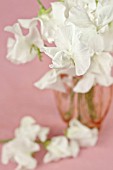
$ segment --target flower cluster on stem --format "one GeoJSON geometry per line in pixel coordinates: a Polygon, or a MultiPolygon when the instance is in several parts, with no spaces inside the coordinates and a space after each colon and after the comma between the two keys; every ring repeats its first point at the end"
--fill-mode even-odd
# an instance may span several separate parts
{"type": "Polygon", "coordinates": [[[98,140],[98,131],[96,128],[92,129],[90,129],[87,127],[83,125],[77,120],[76,119],[72,120],[66,130],[66,134],[59,136],[54,136],[48,139],[48,135],[50,131],[51,130],[47,127],[43,127],[38,124],[36,124],[36,122],[33,118],[28,116],[21,119],[20,126],[16,129],[14,134],[14,138],[10,140],[2,140],[1,143],[4,143],[2,150],[2,163],[4,164],[8,164],[10,160],[16,162],[18,166],[17,166],[16,170],[20,170],[24,169],[28,170],[29,169],[33,169],[37,166],[38,162],[33,155],[35,154],[33,153],[39,152],[41,149],[40,145],[43,145],[44,148],[47,152],[44,157],[43,160],[44,163],[48,163],[52,161],[58,161],[58,160],[70,157],[74,157],[74,158],[78,156],[81,147],[88,147],[95,146],[98,140]]]}

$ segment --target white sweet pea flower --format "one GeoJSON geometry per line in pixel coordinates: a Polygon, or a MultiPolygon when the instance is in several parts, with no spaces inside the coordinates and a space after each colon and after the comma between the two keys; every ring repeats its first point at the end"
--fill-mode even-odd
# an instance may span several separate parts
{"type": "Polygon", "coordinates": [[[89,91],[94,85],[98,84],[102,86],[107,86],[105,87],[112,85],[113,83],[113,78],[111,74],[113,63],[113,57],[108,53],[98,53],[100,54],[96,54],[92,59],[92,62],[90,67],[88,71],[83,77],[77,84],[74,89],[75,92],[80,93],[85,93],[89,91]]]}
{"type": "Polygon", "coordinates": [[[52,161],[59,161],[57,160],[65,158],[70,157],[76,157],[78,155],[79,151],[79,147],[77,142],[72,140],[69,144],[69,142],[67,138],[63,136],[60,136],[56,137],[52,138],[52,139],[47,147],[48,152],[45,156],[44,159],[44,163],[48,163],[52,161]]]}
{"type": "Polygon", "coordinates": [[[32,154],[40,150],[40,149],[39,145],[33,142],[26,138],[22,138],[22,137],[20,138],[16,138],[13,140],[4,145],[2,151],[2,163],[4,164],[8,164],[10,160],[16,162],[18,165],[16,169],[17,170],[30,169],[30,170],[35,168],[37,164],[37,160],[35,160],[32,156],[32,154]]]}
{"type": "Polygon", "coordinates": [[[75,74],[75,69],[73,68],[69,68],[71,69],[57,70],[53,69],[46,73],[39,81],[34,84],[35,86],[36,87],[42,90],[43,89],[50,89],[62,92],[66,93],[65,84],[70,87],[72,87],[73,84],[72,79],[72,78],[75,74]]]}
{"type": "Polygon", "coordinates": [[[50,65],[51,68],[60,69],[73,68],[74,66],[75,70],[75,74],[79,76],[84,74],[88,69],[90,65],[91,58],[93,54],[93,50],[90,50],[87,43],[82,43],[81,39],[82,35],[75,27],[74,25],[68,25],[64,27],[60,27],[57,31],[55,37],[55,41],[56,47],[46,47],[45,46],[44,51],[52,60],[52,65],[50,65]]]}
{"type": "MultiPolygon", "coordinates": [[[[113,11],[113,1],[104,1],[99,2],[101,1],[96,2],[95,0],[96,8],[92,13],[92,11],[88,11],[86,7],[89,4],[88,0],[85,1],[82,2],[86,4],[88,4],[86,5],[79,5],[79,4],[71,8],[69,12],[69,16],[66,22],[68,24],[74,24],[78,29],[80,31],[83,33],[82,40],[80,40],[86,44],[87,41],[89,48],[90,48],[95,52],[93,53],[102,52],[113,52],[113,11]],[[109,12],[106,12],[107,11],[109,12]]],[[[92,3],[94,2],[90,1],[92,5],[92,3]]],[[[82,0],[80,0],[81,3],[82,0]]]]}
{"type": "Polygon", "coordinates": [[[41,32],[44,39],[51,43],[52,42],[54,41],[54,35],[58,27],[59,27],[64,24],[65,20],[66,20],[65,15],[65,7],[63,3],[57,2],[53,2],[55,3],[51,3],[51,8],[52,8],[51,12],[47,14],[43,14],[40,16],[38,18],[41,24],[41,32]]]}
{"type": "Polygon", "coordinates": [[[29,31],[27,35],[24,35],[22,32],[22,30],[19,23],[14,24],[13,26],[9,26],[5,27],[5,31],[10,32],[14,34],[14,38],[9,38],[8,41],[7,48],[8,46],[8,51],[7,58],[11,61],[18,64],[25,63],[31,61],[36,57],[38,48],[39,49],[42,50],[43,46],[44,46],[43,41],[37,27],[36,28],[36,23],[35,19],[33,20],[20,20],[21,26],[24,28],[28,28],[29,26],[29,31]],[[33,49],[35,48],[31,48],[35,45],[37,48],[37,50],[33,49]]]}
{"type": "Polygon", "coordinates": [[[24,137],[32,141],[35,141],[38,137],[40,141],[44,142],[47,138],[49,131],[50,131],[49,128],[45,127],[41,127],[40,125],[36,124],[36,122],[33,118],[28,116],[29,117],[25,117],[21,120],[20,127],[15,130],[15,136],[18,138],[24,137]]]}
{"type": "Polygon", "coordinates": [[[100,2],[97,2],[97,3],[93,1],[88,2],[88,0],[84,1],[83,0],[83,4],[87,4],[86,5],[82,6],[83,5],[78,5],[71,8],[69,12],[69,18],[67,19],[67,23],[72,23],[76,25],[77,27],[82,28],[92,28],[96,30],[97,30],[98,33],[105,32],[107,27],[108,28],[109,28],[109,24],[113,21],[113,1],[110,1],[110,2],[106,4],[106,3],[102,5],[100,2]],[[90,8],[94,9],[93,13],[92,10],[90,8]],[[88,5],[89,7],[87,10],[87,5],[88,5]],[[92,5],[93,3],[93,7],[92,5]]]}
{"type": "Polygon", "coordinates": [[[95,129],[90,129],[82,124],[77,120],[72,120],[70,123],[70,125],[68,129],[67,130],[67,137],[72,140],[76,140],[81,147],[87,147],[96,145],[96,144],[98,140],[98,129],[94,128],[95,129]]]}

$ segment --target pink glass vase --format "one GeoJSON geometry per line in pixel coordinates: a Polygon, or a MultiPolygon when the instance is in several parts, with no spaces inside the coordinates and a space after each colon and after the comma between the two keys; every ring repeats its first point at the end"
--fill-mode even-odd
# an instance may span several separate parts
{"type": "Polygon", "coordinates": [[[87,126],[91,128],[98,127],[96,128],[100,128],[102,123],[106,116],[109,110],[111,104],[112,98],[112,86],[106,87],[101,86],[97,85],[98,86],[93,87],[89,92],[84,94],[78,93],[74,93],[72,89],[68,87],[66,91],[66,93],[57,92],[56,90],[55,95],[57,107],[62,118],[66,123],[69,123],[70,120],[75,117],[76,118],[82,123],[87,126]]]}

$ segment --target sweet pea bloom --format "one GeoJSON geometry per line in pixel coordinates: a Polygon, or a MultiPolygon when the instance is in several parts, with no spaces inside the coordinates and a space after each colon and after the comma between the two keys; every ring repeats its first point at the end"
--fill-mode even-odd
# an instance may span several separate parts
{"type": "Polygon", "coordinates": [[[69,142],[67,138],[63,136],[59,136],[57,137],[53,137],[51,141],[50,140],[50,144],[47,147],[48,152],[45,156],[44,159],[44,163],[47,163],[53,161],[59,161],[57,160],[65,158],[70,157],[76,157],[78,155],[79,151],[79,147],[77,142],[75,141],[73,141],[69,142]]]}
{"type": "Polygon", "coordinates": [[[98,140],[98,130],[96,128],[92,129],[90,129],[82,124],[77,120],[72,120],[69,125],[70,125],[68,129],[67,130],[67,137],[72,140],[76,140],[78,143],[80,147],[84,147],[95,146],[98,140]]]}
{"type": "Polygon", "coordinates": [[[65,84],[69,86],[70,87],[72,87],[72,77],[75,73],[75,72],[74,68],[70,69],[58,70],[53,69],[46,73],[39,81],[34,84],[35,86],[36,87],[40,89],[49,89],[56,90],[62,92],[66,92],[65,85],[65,84]],[[63,77],[60,75],[64,75],[63,77]]]}
{"type": "Polygon", "coordinates": [[[18,164],[18,168],[17,166],[16,170],[30,169],[34,169],[36,167],[37,163],[37,161],[32,157],[33,153],[34,153],[40,150],[40,147],[38,143],[36,143],[37,137],[42,143],[46,141],[48,133],[49,133],[49,128],[45,127],[42,127],[36,124],[36,121],[31,117],[27,116],[22,119],[20,123],[20,127],[15,130],[15,138],[3,146],[2,155],[2,161],[4,164],[8,164],[9,161],[12,160],[18,164]]]}
{"type": "Polygon", "coordinates": [[[5,31],[10,32],[14,34],[14,38],[9,38],[8,41],[8,45],[7,43],[8,50],[7,59],[17,64],[23,64],[33,60],[36,57],[37,53],[38,52],[36,51],[40,49],[41,51],[44,45],[43,41],[37,27],[36,28],[36,23],[35,19],[32,20],[20,20],[20,24],[19,23],[14,24],[13,26],[9,26],[5,27],[5,31]],[[20,26],[21,25],[23,27],[28,29],[28,34],[26,35],[24,35],[20,26]],[[36,46],[37,50],[34,48],[32,47],[35,46],[36,46]],[[27,28],[29,27],[29,29],[27,28]]]}
{"type": "Polygon", "coordinates": [[[96,32],[101,32],[105,31],[108,26],[109,28],[109,22],[110,24],[113,20],[113,12],[112,14],[113,6],[113,1],[108,2],[110,3],[105,3],[105,0],[104,3],[99,1],[89,1],[87,0],[87,3],[85,0],[84,2],[80,0],[80,3],[84,4],[84,5],[78,5],[71,8],[69,12],[69,16],[68,20],[70,23],[74,23],[77,27],[82,28],[88,28],[92,27],[96,29],[98,31],[96,32]],[[90,9],[90,8],[92,5],[92,3],[94,7],[93,13],[90,9]],[[89,5],[89,8],[87,8],[86,5],[85,6],[86,3],[88,7],[89,5]],[[89,12],[88,10],[86,9],[89,9],[89,12]]]}
{"type": "Polygon", "coordinates": [[[44,142],[46,140],[50,130],[48,129],[50,128],[44,127],[39,126],[41,125],[36,124],[36,122],[33,118],[28,116],[29,117],[25,117],[21,120],[20,127],[15,130],[15,136],[19,138],[20,136],[20,138],[23,137],[27,138],[32,141],[35,141],[38,137],[40,141],[44,142]]]}
{"type": "Polygon", "coordinates": [[[92,50],[89,48],[87,43],[82,43],[81,39],[82,35],[81,32],[77,32],[77,30],[75,26],[73,25],[65,25],[65,27],[60,27],[57,31],[55,37],[55,41],[56,47],[46,47],[45,46],[44,51],[52,60],[52,65],[50,65],[51,68],[58,69],[64,69],[75,68],[75,74],[78,76],[83,75],[89,68],[91,60],[91,58],[93,54],[93,50],[92,50]]]}
{"type": "Polygon", "coordinates": [[[17,163],[18,165],[16,169],[17,170],[30,169],[30,170],[35,168],[37,164],[37,162],[32,156],[33,153],[39,151],[40,149],[39,145],[34,142],[33,142],[26,138],[22,138],[22,137],[20,138],[16,138],[4,145],[2,151],[2,163],[4,164],[8,164],[10,160],[11,160],[17,163]]]}
{"type": "Polygon", "coordinates": [[[52,42],[54,42],[54,35],[57,30],[57,28],[63,25],[66,19],[65,14],[65,5],[63,3],[57,2],[53,2],[55,3],[51,3],[51,12],[46,14],[43,14],[40,16],[38,18],[41,24],[41,33],[44,39],[51,43],[52,42]]]}

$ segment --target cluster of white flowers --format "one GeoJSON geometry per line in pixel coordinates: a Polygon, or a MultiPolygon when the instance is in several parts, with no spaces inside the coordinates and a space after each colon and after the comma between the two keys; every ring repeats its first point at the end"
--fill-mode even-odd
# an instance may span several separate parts
{"type": "Polygon", "coordinates": [[[73,89],[75,92],[84,93],[88,92],[94,85],[98,84],[104,86],[110,86],[113,82],[113,78],[111,75],[111,71],[113,64],[112,52],[113,52],[113,0],[63,0],[59,2],[55,2],[51,3],[51,8],[48,9],[42,8],[42,11],[40,10],[39,16],[31,19],[19,19],[17,23],[12,26],[5,27],[5,30],[14,34],[14,38],[9,38],[8,43],[8,51],[7,58],[15,63],[25,63],[30,61],[34,59],[37,54],[41,59],[41,53],[47,54],[51,59],[52,64],[49,65],[51,69],[39,82],[35,83],[35,86],[41,89],[49,88],[65,92],[64,80],[61,77],[62,73],[67,75],[67,82],[70,82],[70,78],[78,76],[82,76],[79,81],[73,89]],[[28,34],[21,33],[23,29],[26,29],[28,34]],[[41,26],[40,32],[37,26],[39,21],[41,26]],[[48,41],[49,46],[44,44],[48,41]],[[51,43],[55,43],[54,47],[51,43]]]}
{"type": "Polygon", "coordinates": [[[37,165],[37,161],[34,157],[33,159],[33,154],[40,151],[40,144],[43,144],[47,152],[43,160],[44,163],[48,163],[52,161],[56,161],[60,159],[71,157],[75,157],[79,154],[80,148],[81,147],[86,147],[95,146],[98,140],[98,131],[96,128],[92,129],[90,129],[87,127],[83,125],[77,120],[76,119],[71,121],[70,122],[69,126],[66,131],[66,135],[59,136],[53,137],[49,140],[47,137],[49,133],[50,129],[46,127],[42,127],[37,124],[35,120],[31,117],[25,117],[21,120],[20,127],[15,130],[15,138],[3,145],[2,154],[2,163],[7,165],[10,160],[11,160],[17,163],[18,165],[16,169],[17,170],[30,169],[34,169],[37,165]]]}
{"type": "Polygon", "coordinates": [[[34,159],[32,155],[33,153],[41,151],[40,150],[40,145],[37,143],[36,142],[37,138],[40,142],[45,142],[47,138],[47,136],[49,132],[49,128],[45,127],[42,127],[35,123],[37,122],[31,117],[25,117],[21,120],[20,127],[15,130],[15,138],[4,145],[2,151],[2,163],[5,164],[9,164],[7,163],[11,160],[17,163],[18,165],[16,169],[17,170],[29,169],[33,169],[35,168],[37,164],[37,160],[34,159]]]}
{"type": "Polygon", "coordinates": [[[44,162],[47,163],[52,161],[56,161],[60,159],[62,159],[68,157],[77,157],[78,153],[79,155],[80,147],[88,147],[95,146],[98,140],[98,129],[94,128],[95,129],[90,129],[79,122],[78,120],[74,119],[72,120],[71,120],[68,129],[67,127],[67,131],[66,136],[63,136],[53,137],[50,143],[47,147],[48,152],[45,156],[44,158],[44,162]]]}

